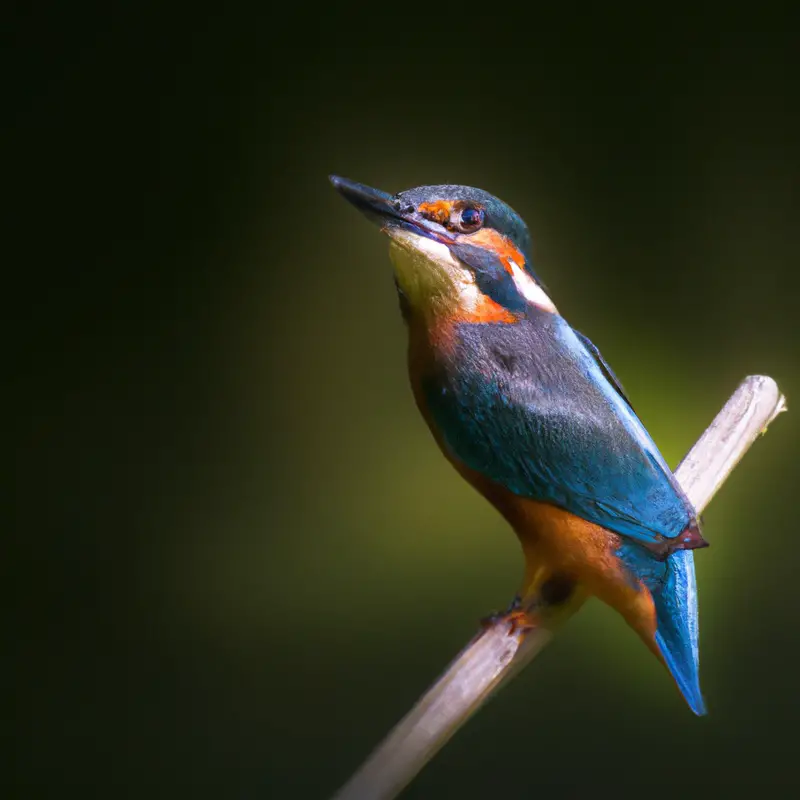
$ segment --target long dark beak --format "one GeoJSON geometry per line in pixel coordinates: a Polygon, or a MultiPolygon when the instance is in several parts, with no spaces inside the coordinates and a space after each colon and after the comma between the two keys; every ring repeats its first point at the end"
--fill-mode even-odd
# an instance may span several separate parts
{"type": "Polygon", "coordinates": [[[379,190],[332,174],[330,180],[335,189],[348,201],[370,218],[378,217],[375,222],[394,218],[398,216],[392,196],[379,190]]]}
{"type": "Polygon", "coordinates": [[[441,226],[418,215],[414,208],[404,208],[398,198],[377,189],[334,175],[329,175],[330,180],[335,189],[347,200],[372,221],[384,228],[395,227],[404,228],[440,242],[449,243],[453,241],[453,237],[441,226]]]}

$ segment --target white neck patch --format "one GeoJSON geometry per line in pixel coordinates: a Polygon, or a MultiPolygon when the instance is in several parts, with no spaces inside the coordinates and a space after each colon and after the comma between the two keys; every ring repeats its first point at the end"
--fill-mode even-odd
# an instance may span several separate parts
{"type": "Polygon", "coordinates": [[[551,313],[557,313],[557,308],[549,297],[530,275],[526,272],[513,260],[509,258],[509,262],[512,272],[512,277],[517,288],[521,295],[532,304],[551,313]]]}

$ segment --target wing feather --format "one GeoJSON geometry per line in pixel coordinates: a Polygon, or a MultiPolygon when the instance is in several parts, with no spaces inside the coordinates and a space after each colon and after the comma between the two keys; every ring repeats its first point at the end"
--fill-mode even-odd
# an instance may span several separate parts
{"type": "Polygon", "coordinates": [[[693,511],[647,431],[636,416],[619,383],[591,341],[573,331],[562,318],[550,314],[551,320],[511,325],[461,325],[454,348],[441,373],[424,384],[428,406],[450,452],[463,463],[519,495],[554,504],[620,534],[651,545],[676,537],[695,521],[693,511]]]}

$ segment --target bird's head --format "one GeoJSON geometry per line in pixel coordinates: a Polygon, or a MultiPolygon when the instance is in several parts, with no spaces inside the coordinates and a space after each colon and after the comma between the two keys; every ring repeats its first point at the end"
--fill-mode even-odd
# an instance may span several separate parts
{"type": "Polygon", "coordinates": [[[411,313],[426,317],[445,314],[475,321],[514,321],[533,306],[555,314],[556,309],[530,264],[530,235],[524,222],[507,204],[483,190],[459,185],[421,186],[393,195],[332,175],[331,183],[345,198],[381,227],[391,240],[390,252],[399,289],[411,313]]]}

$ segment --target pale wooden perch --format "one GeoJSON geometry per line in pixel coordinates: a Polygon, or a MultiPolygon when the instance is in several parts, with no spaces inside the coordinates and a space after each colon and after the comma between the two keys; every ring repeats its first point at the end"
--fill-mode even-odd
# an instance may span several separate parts
{"type": "MultiPolygon", "coordinates": [[[[347,783],[335,796],[334,800],[389,800],[396,797],[433,756],[486,700],[496,690],[532,660],[553,635],[550,630],[536,629],[526,636],[512,635],[507,622],[501,620],[478,634],[452,663],[446,671],[391,732],[347,783]]],[[[785,409],[785,400],[773,379],[763,376],[751,376],[745,379],[675,471],[676,478],[699,513],[705,508],[743,455],[774,418],[785,409]]]]}

